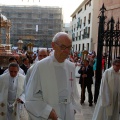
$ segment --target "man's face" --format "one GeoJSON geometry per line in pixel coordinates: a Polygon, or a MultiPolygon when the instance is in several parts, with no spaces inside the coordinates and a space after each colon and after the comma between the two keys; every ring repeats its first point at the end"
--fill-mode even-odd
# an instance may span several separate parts
{"type": "Polygon", "coordinates": [[[26,59],[24,62],[25,65],[29,65],[29,59],[26,59]]]}
{"type": "Polygon", "coordinates": [[[11,67],[10,66],[9,71],[11,77],[16,77],[19,69],[16,67],[11,67]]]}
{"type": "Polygon", "coordinates": [[[59,63],[59,61],[63,62],[68,56],[69,54],[70,56],[71,47],[72,49],[72,44],[71,40],[70,40],[66,37],[61,37],[60,40],[56,41],[58,42],[53,42],[52,44],[53,48],[55,51],[55,56],[58,61],[59,63]],[[61,41],[61,39],[62,39],[62,40],[61,41]]]}
{"type": "Polygon", "coordinates": [[[85,67],[89,65],[89,62],[88,61],[84,61],[84,65],[85,67]]]}
{"type": "Polygon", "coordinates": [[[120,70],[120,63],[117,63],[113,65],[114,70],[117,72],[120,70]]]}
{"type": "Polygon", "coordinates": [[[42,60],[43,58],[47,57],[47,52],[45,51],[39,51],[38,56],[38,60],[42,60]]]}

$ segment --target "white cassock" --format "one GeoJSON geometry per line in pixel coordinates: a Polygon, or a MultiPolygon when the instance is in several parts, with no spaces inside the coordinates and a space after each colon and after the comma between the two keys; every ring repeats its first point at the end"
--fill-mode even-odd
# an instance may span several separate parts
{"type": "Polygon", "coordinates": [[[79,100],[79,98],[75,78],[75,65],[69,61],[67,60],[66,60],[62,63],[58,63],[54,57],[54,54],[50,55],[52,56],[49,56],[35,64],[35,67],[34,67],[29,80],[26,88],[25,93],[26,100],[25,105],[32,120],[48,120],[48,116],[53,108],[56,112],[60,120],[74,120],[74,111],[76,108],[79,112],[80,108],[80,105],[75,102],[79,100]],[[71,82],[70,80],[72,77],[73,81],[71,82]]]}
{"type": "Polygon", "coordinates": [[[92,120],[119,120],[120,118],[119,119],[119,114],[120,108],[119,110],[120,102],[120,72],[115,72],[112,66],[111,68],[107,69],[103,74],[101,82],[100,92],[99,95],[96,106],[94,112],[92,120]]]}
{"type": "Polygon", "coordinates": [[[38,64],[36,63],[40,61],[36,61],[27,71],[27,73],[25,79],[25,84],[26,86],[31,75],[33,69],[35,65],[36,64],[38,64]]]}
{"type": "Polygon", "coordinates": [[[24,83],[25,76],[24,76],[21,74],[19,72],[15,78],[11,78],[9,72],[8,73],[2,74],[0,77],[0,120],[27,120],[25,116],[24,112],[26,112],[24,108],[24,104],[23,104],[16,102],[16,99],[19,98],[23,91],[24,83]]]}

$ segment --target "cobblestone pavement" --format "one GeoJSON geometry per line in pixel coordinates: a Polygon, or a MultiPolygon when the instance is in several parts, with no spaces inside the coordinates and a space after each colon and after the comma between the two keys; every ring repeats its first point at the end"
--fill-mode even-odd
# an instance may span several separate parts
{"type": "MultiPolygon", "coordinates": [[[[87,90],[86,89],[86,93],[85,97],[86,95],[86,99],[84,103],[85,104],[82,104],[81,108],[82,106],[81,111],[81,113],[76,113],[75,120],[91,120],[92,118],[93,112],[95,107],[94,103],[92,107],[89,107],[88,98],[87,90]]],[[[79,93],[81,93],[81,91],[80,86],[78,82],[79,82],[79,79],[77,78],[76,77],[77,81],[77,85],[79,93]]],[[[92,86],[92,93],[94,93],[94,83],[92,86]]],[[[79,101],[80,103],[80,100],[79,101]]]]}

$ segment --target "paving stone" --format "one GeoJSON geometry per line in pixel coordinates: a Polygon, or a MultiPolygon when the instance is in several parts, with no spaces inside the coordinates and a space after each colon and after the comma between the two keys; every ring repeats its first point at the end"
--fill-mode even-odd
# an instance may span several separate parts
{"type": "MultiPolygon", "coordinates": [[[[94,111],[95,105],[93,104],[94,105],[90,107],[88,101],[88,94],[86,89],[86,93],[85,97],[86,95],[86,99],[84,103],[84,104],[81,105],[81,113],[76,113],[75,118],[75,120],[92,120],[92,116],[94,111]]],[[[81,92],[80,84],[79,83],[78,84],[79,80],[80,79],[76,78],[78,91],[79,91],[79,96],[81,92]]],[[[92,92],[94,95],[94,83],[92,86],[92,92]]],[[[80,101],[80,100],[79,99],[79,101],[80,101]]]]}

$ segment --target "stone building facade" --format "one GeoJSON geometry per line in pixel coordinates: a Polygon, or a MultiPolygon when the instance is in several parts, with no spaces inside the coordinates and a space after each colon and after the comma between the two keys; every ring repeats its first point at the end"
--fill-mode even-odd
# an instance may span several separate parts
{"type": "Polygon", "coordinates": [[[107,11],[106,10],[106,15],[108,20],[113,16],[115,21],[118,21],[118,17],[120,20],[120,0],[99,0],[99,9],[100,7],[101,9],[103,2],[105,6],[107,11]]]}
{"type": "MultiPolygon", "coordinates": [[[[29,6],[8,6],[0,5],[0,10],[1,14],[5,15],[11,22],[12,24],[10,32],[10,36],[11,44],[13,44],[13,46],[17,46],[17,43],[19,39],[23,40],[24,45],[25,44],[29,44],[27,43],[31,42],[37,47],[49,47],[52,45],[50,44],[54,35],[55,34],[60,31],[62,31],[63,23],[62,8],[58,7],[53,7],[29,6]]],[[[4,44],[5,38],[5,31],[6,30],[2,29],[2,38],[4,44]]]]}

